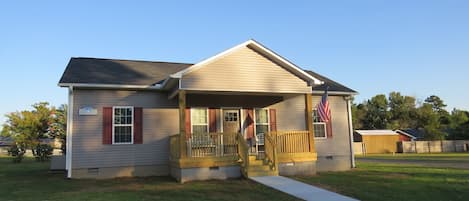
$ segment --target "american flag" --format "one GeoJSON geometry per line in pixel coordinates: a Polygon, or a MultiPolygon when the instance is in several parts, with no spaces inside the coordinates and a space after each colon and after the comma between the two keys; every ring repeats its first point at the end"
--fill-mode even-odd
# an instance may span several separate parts
{"type": "Polygon", "coordinates": [[[330,121],[331,117],[331,113],[328,100],[327,101],[328,95],[328,88],[330,87],[327,87],[323,96],[322,97],[320,102],[317,107],[318,114],[322,122],[326,122],[330,121]]]}

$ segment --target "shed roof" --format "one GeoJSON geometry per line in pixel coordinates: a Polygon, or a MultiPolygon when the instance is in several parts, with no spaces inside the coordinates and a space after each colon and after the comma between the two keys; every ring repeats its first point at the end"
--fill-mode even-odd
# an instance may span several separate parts
{"type": "Polygon", "coordinates": [[[392,130],[356,130],[355,132],[361,135],[397,135],[399,134],[392,130]]]}

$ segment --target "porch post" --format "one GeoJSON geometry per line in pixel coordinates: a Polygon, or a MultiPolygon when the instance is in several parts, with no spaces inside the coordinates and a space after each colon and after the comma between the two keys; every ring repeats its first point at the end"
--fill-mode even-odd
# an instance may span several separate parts
{"type": "Polygon", "coordinates": [[[306,126],[309,132],[309,149],[311,153],[316,153],[315,149],[314,138],[314,132],[312,114],[312,110],[313,112],[312,105],[312,96],[309,92],[308,94],[305,94],[306,112],[306,119],[305,117],[306,122],[306,126]]]}
{"type": "Polygon", "coordinates": [[[186,91],[182,90],[181,89],[178,93],[179,114],[179,125],[180,137],[179,144],[180,142],[179,148],[180,154],[180,158],[185,158],[187,157],[186,146],[186,131],[185,120],[186,98],[186,91]]]}

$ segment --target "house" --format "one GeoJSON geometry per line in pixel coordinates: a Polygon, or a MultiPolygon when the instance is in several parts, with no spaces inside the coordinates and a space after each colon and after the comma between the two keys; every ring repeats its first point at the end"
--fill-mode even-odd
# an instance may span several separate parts
{"type": "Polygon", "coordinates": [[[72,58],[59,82],[59,86],[68,88],[69,109],[68,114],[66,165],[68,178],[106,178],[128,176],[171,175],[181,182],[192,180],[217,179],[246,176],[314,174],[318,171],[338,171],[350,169],[353,165],[350,99],[356,92],[340,84],[311,71],[305,71],[252,39],[195,64],[88,58],[72,58]],[[331,109],[332,120],[327,123],[321,121],[315,109],[327,85],[329,86],[328,99],[331,109]]]}
{"type": "Polygon", "coordinates": [[[367,154],[386,153],[397,153],[397,143],[400,138],[399,134],[392,130],[356,130],[354,134],[354,142],[362,142],[362,152],[367,154]]]}
{"type": "Polygon", "coordinates": [[[409,137],[412,141],[417,140],[424,140],[425,135],[425,131],[422,129],[399,129],[401,130],[396,130],[396,132],[402,135],[405,135],[409,137]]]}
{"type": "Polygon", "coordinates": [[[404,131],[400,130],[395,130],[395,132],[399,134],[399,141],[413,141],[417,140],[417,137],[414,136],[404,131]]]}

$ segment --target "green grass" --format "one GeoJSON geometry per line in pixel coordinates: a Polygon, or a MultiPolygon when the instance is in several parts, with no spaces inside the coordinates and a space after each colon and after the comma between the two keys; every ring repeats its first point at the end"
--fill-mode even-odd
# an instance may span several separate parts
{"type": "Polygon", "coordinates": [[[361,155],[357,155],[356,158],[361,159],[359,158],[381,159],[407,160],[413,160],[432,161],[453,162],[469,162],[469,153],[425,153],[414,154],[410,153],[411,154],[369,154],[365,156],[361,155]]]}
{"type": "Polygon", "coordinates": [[[26,158],[23,163],[17,164],[12,163],[8,158],[0,156],[0,200],[29,200],[33,201],[44,200],[52,201],[55,200],[79,201],[86,200],[101,200],[105,201],[112,200],[170,200],[174,201],[181,200],[297,200],[288,195],[248,180],[241,179],[237,180],[214,181],[192,182],[181,184],[169,177],[124,178],[119,179],[97,180],[68,180],[64,178],[64,174],[53,174],[48,172],[48,163],[35,162],[32,158],[26,158]]]}
{"type": "Polygon", "coordinates": [[[407,165],[387,164],[383,164],[363,162],[359,162],[356,169],[346,172],[335,172],[321,173],[316,176],[306,177],[294,177],[295,179],[318,186],[359,199],[364,201],[371,200],[387,201],[396,200],[413,200],[436,201],[444,200],[445,201],[469,200],[469,170],[457,169],[423,167],[407,165]]]}

